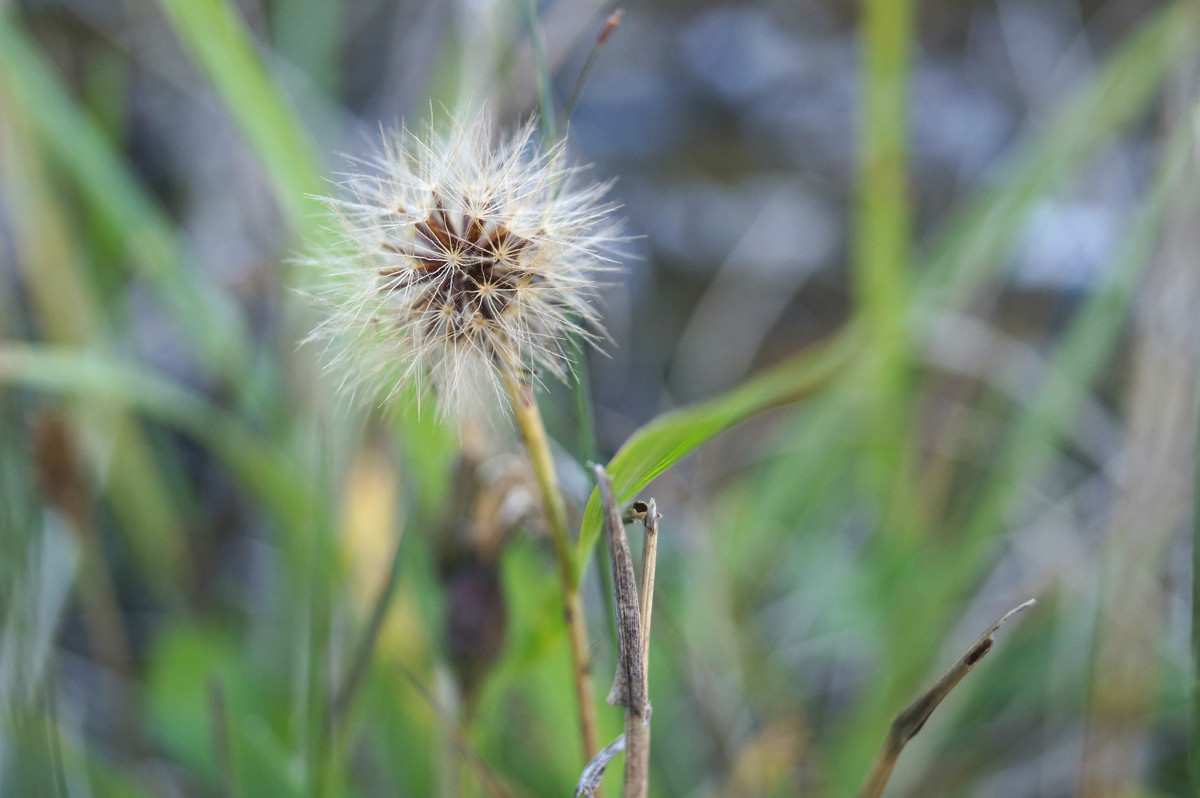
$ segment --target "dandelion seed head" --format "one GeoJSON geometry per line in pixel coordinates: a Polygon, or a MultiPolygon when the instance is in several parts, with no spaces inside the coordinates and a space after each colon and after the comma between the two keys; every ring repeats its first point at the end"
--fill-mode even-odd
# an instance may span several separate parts
{"type": "Polygon", "coordinates": [[[598,276],[611,268],[620,233],[606,195],[609,185],[586,181],[582,170],[567,163],[562,144],[546,150],[536,146],[532,122],[496,145],[484,117],[455,122],[447,135],[422,137],[404,129],[384,134],[383,146],[373,158],[355,162],[355,171],[344,178],[341,197],[325,200],[336,218],[337,251],[318,260],[330,279],[318,296],[330,312],[311,337],[327,341],[328,364],[340,368],[345,390],[393,401],[410,386],[432,391],[442,414],[463,415],[508,404],[505,379],[540,381],[545,374],[564,380],[571,371],[570,340],[574,334],[594,344],[603,333],[595,306],[598,276]]]}

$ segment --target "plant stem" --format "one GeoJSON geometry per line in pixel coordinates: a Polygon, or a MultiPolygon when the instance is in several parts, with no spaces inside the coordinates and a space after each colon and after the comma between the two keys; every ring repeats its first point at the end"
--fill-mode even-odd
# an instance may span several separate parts
{"type": "MultiPolygon", "coordinates": [[[[1192,697],[1190,731],[1188,744],[1189,748],[1190,794],[1195,798],[1200,798],[1200,511],[1193,500],[1193,524],[1192,547],[1193,562],[1192,585],[1192,615],[1191,619],[1192,649],[1192,697]]],[[[1196,496],[1200,496],[1200,434],[1196,442],[1194,475],[1196,496]]]]}
{"type": "Polygon", "coordinates": [[[578,707],[585,763],[599,750],[588,632],[578,587],[575,581],[572,554],[573,550],[568,529],[565,505],[559,485],[544,424],[531,385],[510,375],[505,379],[514,411],[542,496],[548,531],[555,558],[558,564],[564,604],[564,612],[571,647],[574,683],[578,707]]]}
{"type": "MultiPolygon", "coordinates": [[[[614,499],[611,479],[602,466],[596,464],[594,471],[604,510],[606,533],[610,550],[615,588],[614,600],[618,622],[618,666],[608,703],[626,707],[624,798],[646,798],[648,790],[650,733],[649,724],[649,708],[644,657],[645,651],[643,625],[650,597],[648,588],[642,591],[643,605],[639,605],[639,594],[631,555],[620,512],[614,499]]],[[[652,502],[645,511],[647,530],[657,526],[657,516],[652,502]]]]}
{"type": "Polygon", "coordinates": [[[659,516],[653,497],[648,504],[643,519],[644,528],[642,558],[641,586],[639,591],[642,628],[642,665],[646,696],[648,701],[649,647],[655,583],[658,527],[659,516]]]}
{"type": "Polygon", "coordinates": [[[528,0],[525,9],[527,14],[537,89],[540,123],[543,140],[548,144],[554,140],[557,134],[552,89],[552,77],[549,69],[545,38],[540,18],[537,0],[528,0]]]}
{"type": "Polygon", "coordinates": [[[895,718],[891,726],[883,747],[872,766],[858,794],[858,798],[881,798],[900,753],[906,744],[922,729],[933,712],[948,695],[993,647],[995,633],[1010,620],[1036,603],[1033,598],[1008,611],[996,621],[935,684],[895,718]]]}

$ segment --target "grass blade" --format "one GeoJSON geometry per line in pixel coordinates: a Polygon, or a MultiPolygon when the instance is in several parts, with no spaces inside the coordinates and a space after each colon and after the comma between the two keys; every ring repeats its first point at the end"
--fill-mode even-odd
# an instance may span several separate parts
{"type": "Polygon", "coordinates": [[[1159,91],[1170,67],[1190,45],[1189,37],[1177,35],[1178,31],[1196,28],[1197,5],[1183,2],[1170,5],[1154,13],[1107,62],[1075,97],[1038,133],[995,186],[966,204],[938,237],[927,257],[928,266],[921,278],[915,319],[925,315],[921,308],[959,303],[971,295],[1005,263],[1004,255],[1010,250],[1034,204],[1077,171],[1102,144],[1140,118],[1159,91]]]}
{"type": "Polygon", "coordinates": [[[184,45],[207,76],[249,144],[265,168],[288,220],[297,228],[319,208],[308,196],[321,190],[319,175],[323,172],[322,161],[294,110],[285,98],[256,47],[249,31],[235,8],[223,0],[159,0],[159,5],[184,45]]]}
{"type": "Polygon", "coordinates": [[[76,105],[50,66],[8,15],[0,12],[0,102],[12,104],[11,114],[27,119],[37,135],[38,144],[64,168],[95,213],[122,243],[138,273],[155,289],[165,307],[198,344],[200,357],[210,372],[237,375],[249,365],[246,344],[250,339],[238,309],[189,259],[181,239],[167,217],[133,177],[96,123],[76,105]]]}
{"type": "Polygon", "coordinates": [[[206,446],[226,464],[240,480],[263,499],[289,528],[298,529],[307,524],[314,511],[304,480],[298,477],[285,454],[272,452],[270,447],[232,416],[219,410],[188,389],[139,369],[121,364],[107,358],[72,348],[53,348],[3,342],[0,346],[0,385],[7,384],[103,403],[138,413],[183,432],[206,446]]]}

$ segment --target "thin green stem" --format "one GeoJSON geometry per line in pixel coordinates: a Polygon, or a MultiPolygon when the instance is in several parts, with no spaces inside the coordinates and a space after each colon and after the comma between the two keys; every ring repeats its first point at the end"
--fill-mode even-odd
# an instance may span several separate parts
{"type": "Polygon", "coordinates": [[[526,9],[537,88],[539,112],[539,119],[543,140],[548,144],[556,140],[556,118],[552,93],[552,78],[550,74],[544,34],[540,19],[537,0],[527,0],[526,9]]]}
{"type": "MultiPolygon", "coordinates": [[[[1196,508],[1196,503],[1193,499],[1192,578],[1192,694],[1189,743],[1189,768],[1190,794],[1195,798],[1200,798],[1200,512],[1196,508]]],[[[1194,496],[1200,497],[1200,432],[1198,432],[1195,457],[1196,464],[1194,474],[1195,485],[1194,496]]]]}
{"type": "Polygon", "coordinates": [[[908,120],[911,54],[915,17],[913,0],[868,0],[862,9],[863,103],[861,110],[861,150],[859,154],[854,278],[857,306],[866,323],[872,343],[871,392],[879,398],[874,408],[868,477],[879,492],[889,518],[884,525],[895,530],[912,530],[904,498],[912,496],[904,446],[907,412],[912,355],[906,315],[912,290],[910,270],[912,218],[908,176],[909,162],[908,120]]]}
{"type": "Polygon", "coordinates": [[[596,713],[592,698],[594,694],[588,633],[573,563],[573,550],[567,523],[566,510],[542,417],[530,385],[510,375],[506,381],[516,420],[528,453],[542,497],[548,531],[559,572],[571,649],[574,681],[584,753],[583,761],[587,762],[599,750],[596,713]]]}
{"type": "Polygon", "coordinates": [[[397,588],[401,568],[404,538],[400,537],[395,545],[387,579],[372,608],[368,624],[340,687],[333,695],[330,724],[336,734],[351,706],[354,698],[368,672],[375,653],[380,633],[397,588]]]}
{"type": "Polygon", "coordinates": [[[619,25],[624,15],[624,10],[619,8],[609,16],[583,66],[574,86],[557,119],[555,126],[555,135],[560,134],[569,119],[598,59],[600,54],[608,40],[619,25]]]}

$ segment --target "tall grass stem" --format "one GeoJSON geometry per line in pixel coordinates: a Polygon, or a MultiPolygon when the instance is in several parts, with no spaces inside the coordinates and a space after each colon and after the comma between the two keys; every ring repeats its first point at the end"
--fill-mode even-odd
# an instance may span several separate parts
{"type": "Polygon", "coordinates": [[[508,375],[506,381],[516,420],[529,456],[542,497],[548,532],[559,571],[572,658],[574,684],[579,710],[579,720],[584,752],[583,761],[587,762],[599,750],[589,640],[584,612],[575,576],[572,545],[567,523],[566,511],[543,420],[530,384],[508,375]]]}

